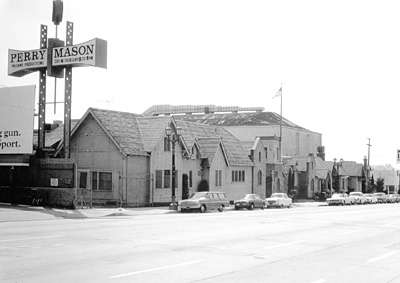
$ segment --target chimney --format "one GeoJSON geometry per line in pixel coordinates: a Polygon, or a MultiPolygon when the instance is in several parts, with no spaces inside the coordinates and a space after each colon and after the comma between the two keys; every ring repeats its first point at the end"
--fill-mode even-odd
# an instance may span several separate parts
{"type": "Polygon", "coordinates": [[[318,146],[317,149],[317,157],[320,157],[324,162],[325,160],[325,147],[323,146],[318,146]]]}

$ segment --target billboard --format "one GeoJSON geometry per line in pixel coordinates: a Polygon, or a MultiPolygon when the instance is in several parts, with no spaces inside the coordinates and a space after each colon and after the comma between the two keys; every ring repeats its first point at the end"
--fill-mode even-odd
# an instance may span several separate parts
{"type": "Polygon", "coordinates": [[[34,117],[35,93],[35,85],[30,86],[14,87],[0,88],[0,154],[33,154],[33,139],[34,117]]]}

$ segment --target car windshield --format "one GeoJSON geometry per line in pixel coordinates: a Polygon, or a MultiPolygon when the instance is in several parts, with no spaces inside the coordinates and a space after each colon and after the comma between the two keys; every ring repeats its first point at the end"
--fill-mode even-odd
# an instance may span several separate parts
{"type": "Polygon", "coordinates": [[[364,196],[369,197],[373,196],[370,194],[364,194],[364,196]]]}
{"type": "Polygon", "coordinates": [[[194,194],[191,194],[193,195],[189,198],[194,199],[206,198],[208,197],[208,193],[206,192],[198,192],[194,194]]]}
{"type": "Polygon", "coordinates": [[[353,192],[349,194],[352,196],[362,196],[362,193],[358,192],[353,192]]]}
{"type": "Polygon", "coordinates": [[[283,194],[277,193],[275,193],[271,195],[271,198],[283,198],[283,194]]]}
{"type": "Polygon", "coordinates": [[[341,194],[334,194],[333,197],[342,197],[345,195],[341,194]]]}
{"type": "Polygon", "coordinates": [[[254,195],[252,194],[247,194],[242,197],[244,199],[254,199],[254,195]]]}

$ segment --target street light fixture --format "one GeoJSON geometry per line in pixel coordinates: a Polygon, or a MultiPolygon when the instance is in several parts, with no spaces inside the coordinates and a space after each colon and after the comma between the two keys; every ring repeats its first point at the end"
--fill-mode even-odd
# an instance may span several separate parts
{"type": "Polygon", "coordinates": [[[175,144],[178,140],[179,142],[179,138],[181,135],[181,129],[180,127],[176,127],[176,134],[171,131],[173,130],[169,127],[166,127],[165,132],[168,138],[168,141],[171,141],[172,145],[172,188],[171,203],[169,206],[169,210],[177,210],[177,204],[175,200],[176,199],[175,192],[176,175],[175,164],[175,144]]]}

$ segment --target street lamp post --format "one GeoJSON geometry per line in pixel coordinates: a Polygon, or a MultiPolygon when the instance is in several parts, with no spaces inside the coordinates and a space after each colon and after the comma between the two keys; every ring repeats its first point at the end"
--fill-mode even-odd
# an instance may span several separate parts
{"type": "Polygon", "coordinates": [[[172,144],[172,188],[171,203],[169,206],[169,210],[177,210],[177,206],[175,193],[176,181],[175,157],[175,143],[178,141],[181,134],[181,128],[179,127],[176,128],[176,134],[172,133],[172,129],[170,127],[166,127],[166,134],[168,138],[169,142],[170,140],[172,144]]]}

